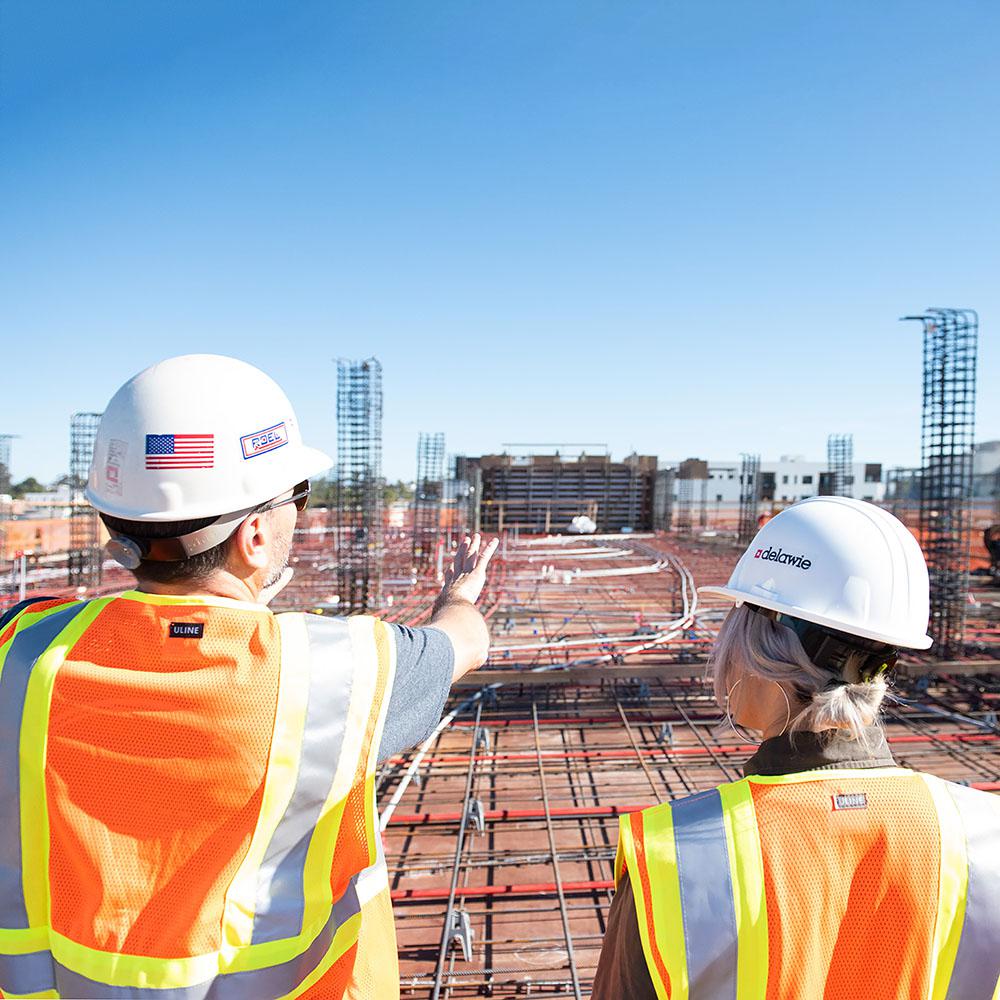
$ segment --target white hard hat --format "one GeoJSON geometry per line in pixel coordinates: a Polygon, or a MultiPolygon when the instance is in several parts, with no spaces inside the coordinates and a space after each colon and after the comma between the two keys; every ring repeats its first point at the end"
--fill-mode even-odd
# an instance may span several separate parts
{"type": "Polygon", "coordinates": [[[241,360],[202,353],[169,358],[135,375],[116,392],[104,412],[97,432],[86,497],[98,511],[121,519],[144,522],[170,522],[211,517],[255,507],[332,466],[332,460],[322,452],[304,445],[294,412],[283,390],[266,374],[241,360]]]}
{"type": "Polygon", "coordinates": [[[764,524],[738,562],[726,587],[704,586],[699,591],[758,606],[828,628],[899,647],[926,649],[934,642],[926,633],[929,614],[928,575],[925,560],[916,539],[896,517],[870,503],[842,497],[813,497],[794,504],[764,524]]]}

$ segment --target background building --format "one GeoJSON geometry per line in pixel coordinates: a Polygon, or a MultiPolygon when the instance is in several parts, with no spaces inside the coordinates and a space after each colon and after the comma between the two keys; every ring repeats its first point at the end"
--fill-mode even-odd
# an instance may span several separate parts
{"type": "Polygon", "coordinates": [[[613,461],[608,454],[565,457],[557,453],[518,456],[505,454],[460,459],[461,480],[476,483],[474,502],[479,514],[472,521],[481,531],[496,532],[515,528],[528,532],[562,532],[568,529],[573,518],[582,515],[592,518],[599,532],[613,532],[625,529],[647,531],[653,529],[653,500],[657,461],[655,456],[631,455],[621,461],[613,461]]]}

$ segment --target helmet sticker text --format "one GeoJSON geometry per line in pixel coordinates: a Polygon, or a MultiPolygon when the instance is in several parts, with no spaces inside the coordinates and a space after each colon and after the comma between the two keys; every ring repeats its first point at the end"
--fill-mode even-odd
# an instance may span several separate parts
{"type": "Polygon", "coordinates": [[[754,555],[754,559],[761,559],[788,565],[807,570],[811,567],[811,560],[801,555],[794,555],[790,553],[785,553],[780,547],[775,550],[769,545],[767,549],[757,549],[754,555]]]}
{"type": "Polygon", "coordinates": [[[121,496],[122,492],[122,467],[127,449],[127,442],[113,438],[108,441],[107,456],[104,472],[106,489],[108,493],[121,496]]]}
{"type": "Polygon", "coordinates": [[[250,459],[277,449],[288,443],[288,434],[285,422],[282,422],[241,437],[241,443],[244,459],[250,459]]]}

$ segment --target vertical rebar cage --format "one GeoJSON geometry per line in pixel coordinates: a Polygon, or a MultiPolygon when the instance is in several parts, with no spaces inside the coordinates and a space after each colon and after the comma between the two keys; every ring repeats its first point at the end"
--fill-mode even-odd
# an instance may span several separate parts
{"type": "Polygon", "coordinates": [[[679,534],[690,534],[693,530],[696,481],[699,481],[698,490],[699,524],[703,529],[707,523],[707,496],[708,464],[703,460],[690,458],[680,463],[675,480],[677,488],[676,515],[674,521],[674,531],[679,534]]]}
{"type": "Polygon", "coordinates": [[[338,359],[337,404],[337,440],[336,525],[337,567],[340,608],[346,613],[377,608],[381,600],[381,573],[383,537],[382,496],[383,489],[381,459],[382,441],[382,391],[381,366],[376,358],[360,361],[338,359]]]}
{"type": "Polygon", "coordinates": [[[10,468],[11,454],[11,443],[14,435],[6,434],[0,434],[0,495],[6,496],[11,494],[12,485],[10,468]]]}
{"type": "Polygon", "coordinates": [[[740,489],[740,507],[738,535],[740,545],[749,545],[757,531],[757,522],[759,510],[760,490],[760,454],[742,453],[741,458],[740,489]]]}
{"type": "Polygon", "coordinates": [[[907,320],[919,320],[923,326],[923,390],[919,530],[930,578],[930,633],[935,640],[934,653],[942,659],[950,659],[963,653],[970,550],[978,331],[978,314],[972,309],[929,308],[923,315],[903,317],[907,320]]]}
{"type": "Polygon", "coordinates": [[[827,441],[827,465],[830,476],[830,496],[853,496],[853,434],[829,434],[827,441]]]}
{"type": "Polygon", "coordinates": [[[418,434],[417,459],[417,468],[413,506],[412,556],[415,566],[422,568],[429,566],[433,559],[434,549],[439,534],[444,485],[445,434],[439,433],[422,433],[418,434]]]}
{"type": "Polygon", "coordinates": [[[69,586],[86,588],[100,584],[102,568],[98,515],[84,497],[98,429],[102,413],[78,412],[72,415],[70,433],[70,537],[67,564],[69,586]]]}
{"type": "Polygon", "coordinates": [[[8,570],[6,563],[8,556],[13,559],[13,552],[8,551],[6,522],[11,518],[12,511],[10,497],[12,486],[10,467],[11,457],[11,443],[15,435],[7,434],[0,434],[0,522],[4,522],[0,527],[0,576],[6,577],[8,570]]]}

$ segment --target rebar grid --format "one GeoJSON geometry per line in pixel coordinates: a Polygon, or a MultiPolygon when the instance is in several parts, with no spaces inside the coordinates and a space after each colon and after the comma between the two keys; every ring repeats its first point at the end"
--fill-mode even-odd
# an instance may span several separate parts
{"type": "Polygon", "coordinates": [[[0,434],[0,494],[5,496],[10,495],[12,486],[10,467],[11,457],[11,443],[15,436],[11,434],[0,434]]]}
{"type": "Polygon", "coordinates": [[[930,633],[935,641],[934,650],[941,659],[948,659],[963,653],[968,582],[975,419],[978,317],[974,310],[930,308],[921,316],[904,317],[923,323],[923,393],[919,528],[930,579],[930,633]]]}
{"type": "Polygon", "coordinates": [[[742,453],[741,458],[740,487],[740,505],[738,535],[738,541],[741,546],[749,545],[757,531],[760,499],[760,454],[742,453]]]}
{"type": "Polygon", "coordinates": [[[69,586],[90,588],[101,583],[102,561],[98,515],[84,497],[98,429],[102,413],[78,412],[71,417],[70,440],[70,486],[71,496],[70,519],[70,546],[67,555],[67,582],[69,586]]]}
{"type": "Polygon", "coordinates": [[[853,434],[829,434],[827,441],[827,466],[829,474],[829,495],[838,496],[853,496],[853,434]]]}
{"type": "MultiPolygon", "coordinates": [[[[702,584],[724,581],[738,551],[662,537],[525,540],[494,568],[487,595],[495,652],[484,677],[501,678],[502,687],[480,692],[473,717],[463,713],[433,740],[384,831],[399,939],[404,997],[458,997],[587,994],[592,985],[613,888],[613,867],[619,819],[630,811],[732,781],[754,748],[720,726],[720,714],[703,672],[708,645],[724,611],[721,606],[701,606],[694,626],[650,649],[635,653],[636,640],[676,613],[677,570],[643,571],[655,554],[675,553],[702,584]],[[450,939],[442,941],[449,901],[463,912],[473,936],[468,960],[450,939]],[[622,574],[585,577],[597,567],[622,574]]],[[[890,745],[900,763],[983,787],[1000,789],[1000,738],[995,713],[1000,697],[1000,661],[996,670],[981,677],[900,678],[887,720],[890,745]]],[[[400,786],[411,754],[388,763],[379,777],[379,801],[384,804],[400,786]]]]}
{"type": "Polygon", "coordinates": [[[419,569],[427,569],[433,560],[435,547],[440,537],[441,515],[444,496],[444,475],[445,435],[440,433],[420,433],[418,437],[416,478],[413,504],[412,549],[414,566],[419,569]]]}
{"type": "Polygon", "coordinates": [[[365,611],[380,605],[383,534],[381,453],[382,447],[382,389],[381,366],[376,358],[360,361],[338,359],[337,400],[337,437],[338,443],[335,517],[335,556],[338,584],[339,606],[344,612],[365,611]]]}

